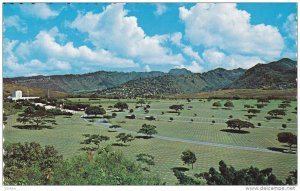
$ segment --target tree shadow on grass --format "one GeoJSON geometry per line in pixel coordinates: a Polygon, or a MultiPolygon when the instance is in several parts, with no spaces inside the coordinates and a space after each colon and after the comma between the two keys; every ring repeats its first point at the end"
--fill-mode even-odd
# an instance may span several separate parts
{"type": "Polygon", "coordinates": [[[230,133],[245,134],[251,133],[248,131],[243,130],[229,129],[223,129],[219,131],[230,133]]]}
{"type": "Polygon", "coordinates": [[[149,136],[135,136],[135,138],[140,139],[150,139],[154,137],[149,136]]]}
{"type": "Polygon", "coordinates": [[[128,147],[130,145],[126,145],[122,143],[113,143],[112,146],[117,146],[124,147],[128,147]]]}
{"type": "Polygon", "coordinates": [[[183,172],[189,171],[189,168],[183,167],[175,167],[171,168],[173,171],[176,170],[183,172]]]}
{"type": "Polygon", "coordinates": [[[42,126],[30,125],[15,125],[11,127],[13,127],[19,129],[35,130],[49,129],[53,129],[55,127],[49,126],[45,126],[47,125],[42,126]]]}
{"type": "Polygon", "coordinates": [[[293,149],[291,153],[289,150],[289,149],[274,147],[267,147],[268,150],[269,148],[269,150],[283,153],[292,154],[296,154],[296,151],[294,150],[293,149]]]}

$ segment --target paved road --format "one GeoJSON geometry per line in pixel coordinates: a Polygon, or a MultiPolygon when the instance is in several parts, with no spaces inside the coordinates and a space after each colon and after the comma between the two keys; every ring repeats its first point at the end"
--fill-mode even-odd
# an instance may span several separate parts
{"type": "MultiPolygon", "coordinates": [[[[236,149],[248,150],[260,152],[273,153],[281,154],[280,152],[270,151],[272,150],[261,148],[250,147],[234,145],[229,145],[225,144],[208,142],[202,141],[196,141],[178,138],[164,136],[158,135],[153,135],[154,138],[163,139],[161,140],[175,141],[180,142],[193,144],[204,145],[210,146],[227,148],[236,149]]],[[[135,131],[130,130],[122,128],[116,128],[115,130],[119,132],[120,132],[136,134],[138,133],[135,131]]],[[[93,122],[95,123],[102,126],[103,126],[109,129],[110,123],[104,123],[100,121],[93,122]]],[[[88,121],[89,120],[83,119],[86,121],[88,121]]]]}

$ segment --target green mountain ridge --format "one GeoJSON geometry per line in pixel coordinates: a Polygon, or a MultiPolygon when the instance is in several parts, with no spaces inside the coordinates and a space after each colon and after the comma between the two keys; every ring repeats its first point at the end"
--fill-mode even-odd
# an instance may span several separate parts
{"type": "Polygon", "coordinates": [[[223,68],[219,68],[203,73],[193,73],[186,69],[172,69],[167,73],[157,71],[147,72],[116,72],[100,71],[92,73],[73,75],[36,76],[30,77],[4,78],[4,83],[8,83],[37,88],[45,88],[58,91],[62,91],[70,93],[95,93],[102,96],[125,97],[150,96],[158,96],[187,93],[193,93],[218,90],[223,89],[272,89],[277,90],[284,89],[297,88],[296,80],[297,76],[297,62],[286,58],[266,64],[258,64],[247,70],[239,68],[231,70],[227,70],[223,68]]]}

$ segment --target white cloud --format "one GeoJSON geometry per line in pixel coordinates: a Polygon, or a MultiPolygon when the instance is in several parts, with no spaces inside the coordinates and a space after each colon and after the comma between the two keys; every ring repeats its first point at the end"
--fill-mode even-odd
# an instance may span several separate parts
{"type": "Polygon", "coordinates": [[[74,47],[73,42],[68,42],[63,45],[61,45],[55,41],[55,37],[59,34],[55,33],[56,29],[51,29],[50,32],[46,31],[42,31],[37,35],[35,40],[31,44],[34,50],[41,51],[50,57],[57,58],[61,60],[65,60],[70,61],[74,60],[83,62],[87,65],[108,66],[114,68],[120,68],[135,67],[137,66],[132,60],[115,57],[114,55],[107,51],[102,49],[96,50],[95,51],[84,45],[85,46],[74,47]]]}
{"type": "Polygon", "coordinates": [[[284,24],[283,27],[283,28],[288,35],[289,38],[293,40],[296,40],[297,36],[297,18],[296,14],[290,14],[287,18],[287,19],[284,24]]]}
{"type": "Polygon", "coordinates": [[[239,55],[235,54],[227,55],[225,53],[215,49],[208,49],[203,52],[202,56],[204,60],[204,62],[214,68],[222,67],[228,69],[233,69],[241,67],[242,68],[247,69],[251,67],[252,67],[258,63],[265,63],[265,61],[260,58],[256,56],[247,56],[239,55]]]}
{"type": "Polygon", "coordinates": [[[25,14],[30,15],[34,17],[36,17],[43,20],[47,20],[46,19],[55,17],[59,15],[59,12],[57,11],[52,10],[46,3],[36,3],[34,4],[24,4],[20,5],[21,11],[25,14]]]}
{"type": "Polygon", "coordinates": [[[161,3],[156,3],[155,6],[156,4],[156,9],[154,13],[156,16],[159,16],[163,14],[167,11],[167,6],[161,3]]]}
{"type": "Polygon", "coordinates": [[[199,73],[203,71],[203,67],[200,66],[196,61],[192,61],[191,65],[182,65],[176,68],[185,68],[190,71],[194,73],[199,73]]]}
{"type": "Polygon", "coordinates": [[[144,67],[144,71],[147,72],[151,72],[152,71],[149,65],[147,65],[144,67]]]}
{"type": "Polygon", "coordinates": [[[201,63],[203,63],[203,61],[199,54],[197,53],[199,52],[194,51],[192,47],[186,45],[181,42],[182,36],[183,35],[179,32],[178,32],[171,34],[169,38],[171,42],[177,46],[177,47],[181,48],[181,50],[184,54],[192,59],[197,61],[201,63]]]}
{"type": "Polygon", "coordinates": [[[89,12],[85,14],[79,14],[75,20],[71,23],[71,27],[79,30],[79,31],[88,33],[89,39],[93,45],[94,45],[99,49],[105,49],[123,57],[128,57],[133,59],[137,59],[144,64],[164,64],[179,65],[185,60],[181,54],[172,54],[171,50],[162,46],[164,40],[164,36],[147,36],[144,32],[142,28],[138,26],[137,18],[133,16],[127,16],[127,10],[124,9],[124,4],[119,3],[117,4],[110,4],[100,13],[95,13],[89,12]]]}
{"type": "Polygon", "coordinates": [[[19,50],[16,48],[19,42],[15,40],[11,40],[5,39],[4,42],[4,47],[5,47],[3,52],[4,54],[3,61],[3,65],[6,69],[4,71],[5,76],[19,76],[21,75],[28,76],[28,74],[41,74],[46,73],[50,71],[64,70],[68,70],[71,69],[70,64],[66,62],[54,59],[50,59],[45,62],[45,63],[37,59],[32,59],[21,64],[18,58],[15,54],[15,50],[19,50]]]}
{"type": "Polygon", "coordinates": [[[245,54],[255,56],[259,56],[270,60],[279,57],[284,47],[284,42],[282,37],[277,28],[272,26],[263,24],[253,25],[250,22],[251,15],[247,12],[242,10],[238,10],[235,3],[199,3],[189,9],[182,7],[179,8],[180,18],[185,24],[185,37],[194,45],[199,46],[203,46],[206,48],[217,48],[223,51],[229,52],[232,54],[245,54]]]}
{"type": "Polygon", "coordinates": [[[23,21],[18,17],[20,16],[14,15],[12,16],[4,17],[4,29],[11,27],[15,27],[17,31],[21,32],[22,33],[26,33],[27,31],[27,26],[24,21],[23,21]]]}
{"type": "Polygon", "coordinates": [[[183,52],[187,55],[193,59],[194,59],[199,62],[202,63],[203,63],[203,60],[202,59],[197,52],[196,52],[189,46],[184,46],[183,48],[183,52]]]}

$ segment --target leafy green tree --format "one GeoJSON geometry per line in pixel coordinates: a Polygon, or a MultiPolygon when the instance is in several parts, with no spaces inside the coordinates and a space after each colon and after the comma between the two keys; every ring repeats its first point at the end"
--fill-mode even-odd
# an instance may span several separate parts
{"type": "Polygon", "coordinates": [[[228,108],[234,107],[233,103],[231,101],[228,101],[223,105],[228,108]]]}
{"type": "Polygon", "coordinates": [[[286,115],[286,112],[283,110],[277,109],[275,109],[270,111],[267,113],[273,117],[277,117],[279,115],[286,115]]]}
{"type": "MultiPolygon", "coordinates": [[[[97,149],[99,149],[100,143],[106,141],[108,141],[110,138],[106,136],[104,136],[97,134],[89,135],[91,134],[83,134],[84,138],[85,137],[87,138],[82,142],[81,143],[81,144],[85,144],[88,145],[92,143],[96,145],[97,147],[97,149]]],[[[86,148],[89,150],[95,150],[95,148],[90,148],[92,149],[86,148]]]]}
{"type": "Polygon", "coordinates": [[[181,104],[179,105],[171,105],[169,108],[176,111],[177,113],[179,110],[183,110],[183,105],[181,104]]]}
{"type": "Polygon", "coordinates": [[[237,128],[237,129],[241,130],[241,128],[255,128],[254,124],[251,123],[247,121],[243,121],[239,119],[231,119],[233,120],[229,120],[226,122],[227,126],[227,127],[235,129],[237,128]]]}
{"type": "Polygon", "coordinates": [[[278,133],[277,138],[280,143],[287,143],[289,147],[290,151],[291,151],[293,145],[297,145],[297,135],[292,134],[294,133],[288,132],[280,132],[282,133],[278,133]]]}
{"type": "Polygon", "coordinates": [[[237,170],[233,167],[232,166],[228,167],[225,163],[224,161],[220,161],[219,164],[219,172],[212,167],[210,168],[208,172],[201,173],[197,174],[194,176],[199,178],[201,177],[206,179],[208,185],[283,185],[284,183],[280,180],[278,180],[276,176],[272,173],[272,169],[268,168],[261,170],[257,168],[253,167],[237,170]]]}
{"type": "Polygon", "coordinates": [[[121,133],[116,136],[118,142],[123,142],[125,145],[126,142],[130,142],[134,140],[134,138],[131,134],[121,133]]]}
{"type": "Polygon", "coordinates": [[[139,133],[146,134],[146,135],[151,137],[153,134],[157,134],[156,128],[157,127],[153,125],[143,124],[142,127],[138,132],[139,133]]]}
{"type": "Polygon", "coordinates": [[[218,100],[216,103],[215,101],[212,105],[212,106],[217,107],[221,107],[222,106],[220,102],[218,100]]]}
{"type": "Polygon", "coordinates": [[[86,108],[85,113],[88,115],[94,115],[94,116],[98,115],[102,115],[106,114],[106,112],[104,108],[96,106],[90,106],[86,108]]]}
{"type": "Polygon", "coordinates": [[[55,116],[52,114],[46,111],[47,110],[43,107],[37,107],[37,109],[34,108],[30,106],[24,110],[24,113],[18,115],[20,116],[17,119],[17,121],[24,124],[28,123],[30,124],[34,124],[36,129],[39,129],[43,126],[50,123],[50,124],[55,125],[56,125],[56,121],[54,120],[55,116]]]}
{"type": "Polygon", "coordinates": [[[250,113],[254,114],[254,115],[261,112],[259,111],[261,110],[255,109],[248,109],[248,111],[246,112],[250,113]]]}
{"type": "Polygon", "coordinates": [[[266,98],[258,98],[257,101],[259,103],[264,103],[262,104],[266,103],[269,103],[270,101],[266,98]]]}
{"type": "Polygon", "coordinates": [[[62,161],[62,156],[55,150],[53,146],[47,146],[43,147],[39,144],[34,142],[29,143],[27,142],[23,144],[19,143],[10,144],[5,146],[5,152],[3,157],[5,165],[3,174],[4,176],[4,184],[9,185],[20,185],[25,184],[29,185],[36,184],[48,184],[52,177],[54,169],[55,169],[58,163],[62,161]]]}
{"type": "Polygon", "coordinates": [[[176,177],[179,182],[180,185],[205,185],[206,183],[207,182],[203,179],[198,179],[185,175],[184,173],[177,169],[173,169],[174,176],[176,177]]]}
{"type": "Polygon", "coordinates": [[[192,151],[188,150],[183,152],[182,153],[181,158],[184,163],[185,164],[192,165],[192,169],[193,169],[193,165],[196,161],[197,160],[196,156],[192,151]]]}
{"type": "Polygon", "coordinates": [[[295,170],[290,172],[290,174],[286,179],[286,184],[289,185],[296,185],[297,183],[297,169],[295,169],[295,170]]]}
{"type": "Polygon", "coordinates": [[[114,107],[119,109],[120,111],[124,111],[124,109],[128,109],[128,107],[129,107],[127,103],[123,102],[117,102],[114,106],[114,107]]]}
{"type": "Polygon", "coordinates": [[[141,104],[140,105],[142,108],[143,104],[146,104],[145,100],[141,99],[137,101],[137,104],[141,104]]]}
{"type": "Polygon", "coordinates": [[[291,107],[291,105],[287,103],[283,103],[278,106],[278,107],[284,110],[286,109],[284,108],[291,107]]]}
{"type": "Polygon", "coordinates": [[[151,170],[148,167],[152,166],[154,166],[155,165],[154,156],[153,156],[149,154],[141,153],[137,155],[136,156],[136,160],[147,165],[147,166],[149,166],[142,169],[145,169],[143,170],[149,171],[151,170]]]}

